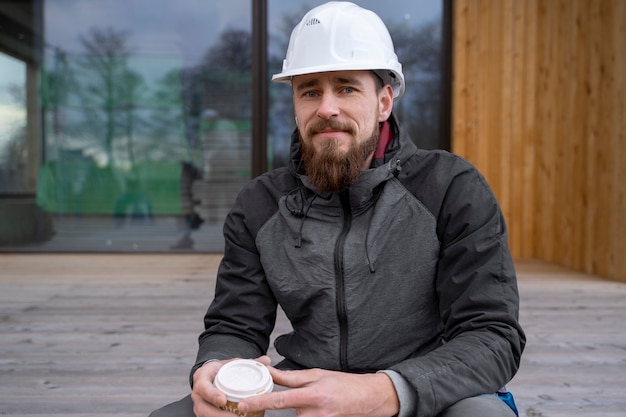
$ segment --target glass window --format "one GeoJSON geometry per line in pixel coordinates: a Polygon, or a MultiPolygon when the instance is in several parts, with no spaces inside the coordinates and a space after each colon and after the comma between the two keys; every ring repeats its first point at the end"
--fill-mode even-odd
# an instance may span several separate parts
{"type": "MultiPolygon", "coordinates": [[[[51,239],[37,246],[36,250],[87,251],[158,251],[181,250],[222,251],[223,247],[221,232],[222,222],[237,192],[250,177],[251,87],[251,13],[249,0],[224,0],[183,2],[143,0],[44,0],[41,4],[43,50],[40,72],[40,105],[42,117],[43,156],[37,179],[37,204],[51,219],[55,231],[51,239]]],[[[0,65],[15,74],[10,84],[2,83],[0,97],[1,117],[11,121],[11,129],[0,132],[0,147],[4,169],[18,169],[24,111],[12,86],[20,84],[19,66],[3,57],[0,65]]],[[[13,21],[20,25],[20,11],[16,10],[13,21]]],[[[14,179],[10,184],[1,184],[4,188],[19,185],[14,179]]]]}
{"type": "MultiPolygon", "coordinates": [[[[0,0],[0,237],[0,251],[153,252],[186,251],[221,252],[223,248],[222,225],[236,195],[252,174],[253,160],[257,171],[284,165],[288,159],[290,136],[295,126],[289,86],[266,81],[264,68],[253,73],[252,57],[267,53],[268,76],[280,71],[291,30],[306,11],[324,0],[192,0],[181,2],[161,0],[0,0]]],[[[431,148],[443,145],[438,131],[442,98],[441,65],[442,1],[422,0],[355,1],[379,13],[390,29],[407,81],[407,91],[394,110],[419,147],[431,148]]]]}
{"type": "Polygon", "coordinates": [[[0,72],[2,76],[0,80],[0,193],[6,194],[20,193],[31,191],[27,185],[27,177],[28,152],[26,134],[27,117],[26,106],[26,63],[0,52],[0,72]]]}
{"type": "MultiPolygon", "coordinates": [[[[394,112],[415,143],[420,147],[428,149],[440,148],[444,146],[445,142],[439,129],[442,97],[442,27],[443,1],[423,0],[388,0],[383,2],[375,0],[357,0],[353,2],[378,14],[388,27],[406,80],[406,91],[403,97],[394,104],[394,112]]],[[[292,29],[309,9],[324,3],[326,0],[296,0],[290,1],[268,0],[269,55],[268,59],[270,75],[280,72],[292,29]]],[[[270,83],[270,108],[268,142],[273,151],[273,166],[286,165],[289,154],[290,135],[295,127],[291,98],[291,90],[289,85],[270,83]]]]}

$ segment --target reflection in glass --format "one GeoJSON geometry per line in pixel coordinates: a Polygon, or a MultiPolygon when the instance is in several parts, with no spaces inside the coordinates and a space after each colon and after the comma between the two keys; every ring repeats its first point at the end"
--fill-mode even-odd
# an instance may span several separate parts
{"type": "MultiPolygon", "coordinates": [[[[0,2],[0,115],[0,218],[0,251],[160,252],[192,250],[222,252],[222,223],[238,191],[251,177],[252,81],[252,2],[248,0],[191,0],[183,2],[144,0],[29,0],[0,2]]],[[[439,126],[441,31],[441,0],[355,0],[380,14],[389,26],[407,81],[407,92],[394,109],[417,145],[428,148],[439,146],[439,126]]],[[[268,167],[283,166],[288,159],[290,136],[294,126],[290,87],[269,82],[268,167]]],[[[324,1],[268,0],[268,74],[279,72],[292,28],[308,9],[324,1]]]]}
{"type": "Polygon", "coordinates": [[[27,157],[28,153],[26,137],[26,64],[12,57],[0,52],[0,104],[0,193],[19,193],[29,191],[26,182],[28,176],[26,166],[28,162],[27,157]]]}
{"type": "Polygon", "coordinates": [[[53,214],[57,235],[46,247],[62,250],[164,251],[182,249],[222,251],[221,224],[237,192],[250,177],[250,50],[251,22],[248,0],[175,3],[145,0],[73,1],[46,0],[44,6],[46,48],[41,76],[41,98],[44,117],[45,159],[39,175],[37,200],[44,210],[53,214]]]}

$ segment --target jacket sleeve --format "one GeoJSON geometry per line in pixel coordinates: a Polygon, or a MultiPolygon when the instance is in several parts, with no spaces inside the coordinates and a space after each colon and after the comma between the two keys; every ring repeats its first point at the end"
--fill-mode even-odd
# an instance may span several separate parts
{"type": "Polygon", "coordinates": [[[266,353],[269,345],[269,338],[275,324],[277,305],[275,298],[267,283],[255,244],[254,238],[263,210],[270,210],[273,206],[270,201],[264,203],[258,190],[263,188],[257,188],[256,195],[253,187],[247,186],[239,195],[225,221],[224,228],[224,236],[225,242],[224,255],[219,266],[216,281],[215,296],[204,317],[205,329],[199,337],[199,348],[195,364],[191,371],[190,382],[196,369],[209,359],[228,359],[236,357],[247,358],[254,358],[266,353]],[[251,210],[248,204],[255,203],[256,209],[251,210]]]}
{"type": "MultiPolygon", "coordinates": [[[[526,338],[518,322],[519,298],[514,267],[508,247],[505,221],[495,197],[482,176],[470,165],[457,157],[451,170],[454,174],[446,187],[439,182],[436,188],[445,190],[437,203],[438,211],[437,231],[441,244],[436,281],[440,315],[443,327],[442,344],[428,354],[401,362],[390,368],[403,376],[416,391],[416,415],[420,417],[434,416],[461,399],[485,393],[493,393],[510,381],[517,371],[526,338]]],[[[433,189],[430,196],[439,192],[433,189]]]]}

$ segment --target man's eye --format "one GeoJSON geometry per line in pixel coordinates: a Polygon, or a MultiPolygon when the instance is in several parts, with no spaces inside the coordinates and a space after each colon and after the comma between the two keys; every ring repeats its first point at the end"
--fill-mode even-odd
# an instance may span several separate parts
{"type": "Polygon", "coordinates": [[[308,91],[304,93],[304,96],[307,97],[315,97],[317,95],[315,91],[308,91]]]}
{"type": "Polygon", "coordinates": [[[344,92],[347,93],[352,93],[356,90],[352,87],[344,87],[344,92]]]}

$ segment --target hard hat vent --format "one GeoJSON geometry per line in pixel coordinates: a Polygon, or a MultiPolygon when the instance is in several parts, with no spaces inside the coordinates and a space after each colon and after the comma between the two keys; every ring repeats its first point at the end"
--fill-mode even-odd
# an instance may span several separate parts
{"type": "Polygon", "coordinates": [[[306,26],[311,26],[316,25],[321,23],[319,19],[314,17],[313,17],[306,22],[306,26]]]}

